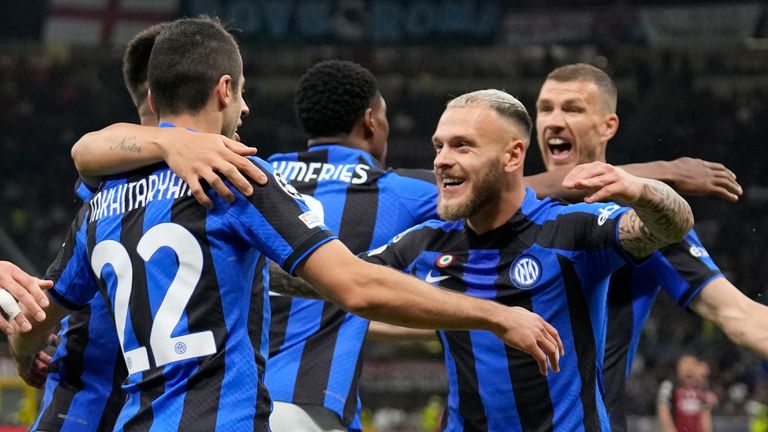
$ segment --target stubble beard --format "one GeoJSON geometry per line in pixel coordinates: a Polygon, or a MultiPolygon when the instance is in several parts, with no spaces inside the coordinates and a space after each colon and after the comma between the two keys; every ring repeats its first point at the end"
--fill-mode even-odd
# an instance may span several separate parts
{"type": "Polygon", "coordinates": [[[497,166],[492,166],[485,170],[485,174],[475,183],[470,192],[469,198],[461,202],[449,204],[443,201],[441,191],[438,201],[438,214],[441,219],[451,221],[469,218],[477,213],[483,208],[498,200],[502,193],[503,177],[501,168],[497,166]]]}

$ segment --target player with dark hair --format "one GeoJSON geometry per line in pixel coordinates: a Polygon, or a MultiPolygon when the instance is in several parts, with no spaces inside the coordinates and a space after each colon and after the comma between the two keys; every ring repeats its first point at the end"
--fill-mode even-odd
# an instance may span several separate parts
{"type": "Polygon", "coordinates": [[[449,102],[432,137],[437,154],[434,163],[439,192],[438,212],[445,221],[429,221],[399,235],[388,245],[368,252],[368,261],[388,265],[438,284],[443,288],[538,312],[558,328],[569,355],[561,359],[561,374],[540,377],[532,363],[517,351],[496,342],[483,331],[440,331],[449,380],[447,431],[474,430],[502,431],[519,430],[610,430],[597,374],[601,364],[607,289],[610,273],[632,259],[648,256],[657,248],[680,239],[693,223],[688,204],[663,183],[633,176],[620,169],[601,163],[578,166],[563,180],[563,187],[586,190],[588,202],[613,199],[634,207],[630,209],[612,203],[563,205],[547,199],[539,201],[532,190],[524,188],[522,171],[532,123],[521,102],[499,90],[485,90],[462,95],[449,102]]]}
{"type": "MultiPolygon", "coordinates": [[[[768,308],[749,299],[724,277],[692,229],[683,241],[663,248],[650,259],[638,266],[627,266],[620,269],[612,277],[608,297],[609,306],[603,374],[607,403],[613,431],[627,430],[625,410],[625,381],[630,372],[643,326],[649,315],[658,292],[663,288],[681,308],[688,309],[720,326],[731,340],[754,351],[763,357],[768,357],[768,308]]],[[[605,162],[607,143],[617,131],[619,121],[616,115],[617,91],[610,77],[601,69],[585,64],[572,64],[553,69],[543,84],[538,98],[536,123],[539,146],[548,171],[569,170],[581,163],[597,161],[605,162]]],[[[735,201],[742,190],[734,184],[734,175],[719,164],[690,160],[690,164],[707,164],[712,166],[711,192],[735,201]]]]}
{"type": "MultiPolygon", "coordinates": [[[[112,429],[126,398],[120,387],[127,374],[109,307],[102,296],[97,295],[82,309],[74,312],[61,321],[61,329],[58,334],[53,358],[43,351],[37,354],[37,362],[51,362],[45,369],[39,364],[20,365],[20,372],[29,381],[34,376],[39,377],[48,371],[41,408],[31,430],[52,432],[74,428],[80,431],[100,431],[112,429]]],[[[125,85],[138,110],[142,124],[152,125],[157,123],[146,103],[146,68],[156,36],[168,25],[164,23],[153,26],[136,35],[127,45],[123,58],[123,71],[125,85]]],[[[63,248],[45,276],[57,281],[73,251],[69,248],[63,248]]],[[[78,197],[86,202],[94,192],[81,184],[77,189],[78,197]]]]}
{"type": "MultiPolygon", "coordinates": [[[[353,253],[360,253],[385,244],[394,235],[414,225],[436,217],[437,190],[433,172],[425,170],[389,170],[384,168],[389,130],[385,101],[379,91],[375,77],[364,67],[348,61],[328,60],[314,65],[300,79],[295,97],[296,113],[303,130],[309,136],[308,149],[302,152],[272,155],[268,160],[310,203],[317,201],[325,223],[353,253]]],[[[273,430],[360,430],[358,384],[362,359],[362,347],[370,321],[345,312],[331,302],[272,295],[270,299],[273,314],[270,330],[270,352],[265,381],[275,404],[270,423],[273,430]]],[[[273,276],[272,286],[283,280],[273,276]]]]}
{"type": "MultiPolygon", "coordinates": [[[[212,211],[196,204],[187,185],[162,164],[107,178],[73,223],[73,255],[49,294],[64,306],[81,307],[98,291],[108,296],[129,375],[124,390],[129,394],[115,430],[173,430],[196,431],[268,430],[269,398],[262,384],[269,312],[266,298],[267,258],[277,263],[286,271],[300,275],[344,308],[362,316],[416,327],[449,328],[480,328],[493,331],[507,343],[534,355],[541,373],[546,373],[548,363],[557,371],[562,346],[554,328],[529,311],[440,290],[413,278],[358,260],[331,234],[295,191],[261,159],[250,159],[269,177],[266,185],[249,198],[235,191],[232,204],[216,196],[212,211]]],[[[185,127],[206,132],[232,134],[248,108],[241,96],[244,81],[237,43],[219,24],[205,19],[184,19],[173,22],[156,40],[149,63],[150,103],[160,115],[160,127],[185,127]],[[167,101],[175,92],[155,92],[155,84],[165,82],[165,76],[183,76],[197,58],[208,58],[219,77],[207,90],[202,86],[185,86],[190,92],[210,95],[198,111],[167,101]],[[226,73],[234,56],[239,66],[235,77],[226,73]],[[202,40],[206,43],[190,44],[189,40],[202,40]]],[[[30,356],[44,340],[55,320],[66,313],[59,304],[51,303],[45,322],[28,333],[10,338],[16,357],[30,356]]],[[[183,97],[193,106],[199,95],[190,94],[183,97]]],[[[208,76],[188,77],[208,82],[208,76]]]]}

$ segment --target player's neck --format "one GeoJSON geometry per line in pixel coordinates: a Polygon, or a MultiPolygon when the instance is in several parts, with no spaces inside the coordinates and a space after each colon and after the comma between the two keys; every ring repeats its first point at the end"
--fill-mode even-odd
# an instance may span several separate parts
{"type": "Polygon", "coordinates": [[[341,145],[345,145],[346,140],[348,135],[344,134],[339,134],[341,135],[322,137],[316,137],[308,139],[307,144],[308,147],[319,145],[336,144],[341,145]]]}
{"type": "Polygon", "coordinates": [[[507,223],[518,211],[521,207],[526,192],[522,184],[518,185],[502,192],[499,199],[489,204],[465,220],[467,224],[476,234],[483,234],[493,230],[507,223]]]}
{"type": "Polygon", "coordinates": [[[221,134],[222,125],[220,117],[207,115],[200,113],[196,114],[180,114],[161,116],[159,120],[161,122],[168,122],[173,124],[177,127],[181,127],[201,132],[217,134],[221,134]]]}

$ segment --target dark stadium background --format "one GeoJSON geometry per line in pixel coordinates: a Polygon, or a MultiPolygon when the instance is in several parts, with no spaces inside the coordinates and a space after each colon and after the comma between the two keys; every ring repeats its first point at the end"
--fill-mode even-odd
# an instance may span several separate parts
{"type": "MultiPolygon", "coordinates": [[[[201,13],[217,15],[232,26],[242,45],[250,113],[239,133],[246,144],[258,147],[260,155],[303,148],[305,141],[292,112],[292,91],[303,70],[323,58],[341,58],[357,61],[375,72],[387,102],[391,131],[388,165],[399,167],[431,167],[430,137],[444,104],[451,96],[482,88],[502,88],[520,98],[531,111],[545,73],[563,63],[588,62],[606,69],[618,83],[621,126],[608,148],[608,160],[617,164],[692,156],[723,163],[735,171],[745,192],[738,204],[710,197],[689,197],[697,218],[697,230],[712,256],[731,281],[752,298],[766,304],[768,267],[765,249],[768,239],[768,181],[765,176],[768,130],[768,6],[758,1],[566,0],[422,0],[418,1],[330,0],[299,1],[235,0],[2,0],[0,8],[0,258],[14,261],[31,271],[43,272],[60,244],[75,206],[71,189],[76,176],[68,151],[80,135],[118,121],[136,121],[136,115],[122,83],[119,60],[124,41],[137,31],[157,21],[201,13]]],[[[654,430],[655,393],[661,380],[673,377],[673,363],[681,353],[691,352],[704,358],[712,367],[711,388],[719,397],[715,430],[743,431],[760,403],[768,402],[768,364],[731,344],[716,327],[678,308],[662,294],[646,327],[629,388],[633,430],[654,430]]],[[[434,430],[446,387],[438,343],[368,343],[362,395],[370,430],[434,430]]],[[[18,402],[19,390],[0,379],[3,400],[0,425],[27,421],[31,408],[18,402]]],[[[527,174],[543,170],[535,144],[527,157],[527,174]]],[[[14,371],[7,358],[0,360],[0,373],[10,377],[14,371]]]]}

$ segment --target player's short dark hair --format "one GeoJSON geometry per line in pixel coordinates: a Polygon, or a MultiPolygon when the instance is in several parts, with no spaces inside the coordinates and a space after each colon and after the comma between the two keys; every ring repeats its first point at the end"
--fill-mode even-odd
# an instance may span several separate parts
{"type": "Polygon", "coordinates": [[[206,105],[212,90],[224,74],[232,77],[232,86],[236,85],[242,73],[242,63],[237,42],[218,20],[207,17],[181,19],[171,22],[167,28],[157,36],[148,64],[148,80],[154,102],[159,113],[166,114],[193,113],[199,112],[206,105]]]}
{"type": "Polygon", "coordinates": [[[305,133],[312,137],[332,136],[350,132],[356,123],[370,106],[374,97],[379,93],[377,81],[371,72],[360,65],[353,62],[340,60],[327,60],[314,65],[301,77],[295,96],[295,109],[299,122],[305,133]]]}
{"type": "Polygon", "coordinates": [[[125,85],[132,99],[137,107],[144,103],[146,99],[148,86],[147,79],[147,71],[150,55],[156,39],[159,34],[169,26],[169,23],[164,22],[152,26],[142,31],[132,38],[125,49],[122,61],[122,70],[125,85]]]}
{"type": "Polygon", "coordinates": [[[601,69],[592,65],[581,63],[576,63],[558,67],[548,74],[546,79],[560,82],[583,81],[588,81],[592,82],[597,86],[606,105],[610,112],[615,112],[617,104],[617,89],[615,84],[608,74],[601,69]]]}

